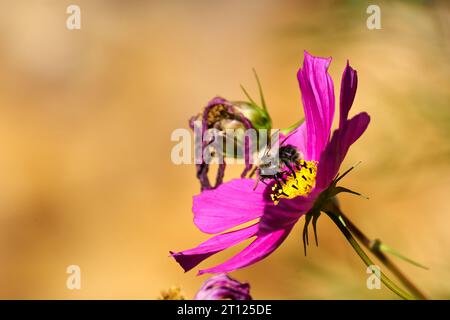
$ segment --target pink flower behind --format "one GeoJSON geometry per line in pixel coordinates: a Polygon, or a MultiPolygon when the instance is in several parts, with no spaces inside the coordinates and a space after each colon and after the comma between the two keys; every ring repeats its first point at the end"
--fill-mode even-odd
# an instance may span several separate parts
{"type": "Polygon", "coordinates": [[[200,289],[197,293],[194,299],[197,300],[252,300],[250,293],[250,285],[247,283],[242,283],[232,278],[226,274],[220,274],[207,279],[204,283],[200,289]]]}
{"type": "Polygon", "coordinates": [[[199,271],[199,274],[208,273],[224,273],[248,266],[264,258],[274,251],[286,238],[295,224],[303,215],[315,211],[320,211],[324,193],[332,184],[342,162],[350,147],[365,131],[370,121],[368,114],[363,112],[348,120],[348,115],[356,93],[357,83],[357,72],[347,64],[342,77],[340,100],[340,117],[339,128],[335,130],[330,141],[331,127],[335,111],[334,85],[327,70],[332,59],[315,57],[305,52],[303,67],[298,72],[297,76],[302,94],[305,120],[287,139],[286,143],[295,147],[303,157],[301,164],[294,175],[286,176],[284,185],[280,188],[273,182],[268,185],[261,184],[253,191],[254,180],[245,178],[232,180],[212,190],[206,190],[193,198],[194,223],[203,232],[216,235],[195,248],[171,254],[186,272],[214,254],[251,238],[256,237],[245,249],[227,261],[215,267],[199,271]],[[246,227],[238,227],[252,221],[256,222],[246,227]],[[225,232],[231,229],[237,230],[225,232]]]}

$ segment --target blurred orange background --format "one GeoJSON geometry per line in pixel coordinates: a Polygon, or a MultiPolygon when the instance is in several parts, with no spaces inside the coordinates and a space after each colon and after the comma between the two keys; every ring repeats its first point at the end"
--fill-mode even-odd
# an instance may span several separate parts
{"type": "MultiPolygon", "coordinates": [[[[174,165],[170,159],[172,130],[187,127],[187,119],[198,112],[217,93],[229,99],[244,99],[238,84],[243,83],[256,97],[257,89],[251,69],[258,70],[275,127],[286,127],[302,117],[301,97],[295,76],[305,49],[315,55],[334,57],[330,69],[338,96],[341,74],[348,58],[359,74],[359,87],[352,113],[366,111],[373,117],[369,129],[348,154],[344,168],[360,160],[363,164],[345,179],[345,185],[370,197],[370,201],[348,195],[341,197],[342,208],[360,228],[430,268],[428,272],[394,259],[418,286],[432,298],[450,299],[450,177],[449,4],[445,1],[380,1],[382,30],[367,30],[367,1],[221,1],[146,1],[56,0],[34,1],[1,1],[0,7],[0,298],[17,299],[156,299],[160,291],[179,284],[187,297],[191,298],[207,276],[196,277],[194,270],[186,274],[168,255],[168,251],[191,248],[207,238],[192,223],[191,200],[199,190],[194,165],[174,165]],[[74,3],[81,7],[81,30],[66,30],[67,6],[74,3]],[[66,267],[73,264],[81,267],[81,290],[66,289],[66,267]]],[[[305,258],[301,238],[302,221],[276,253],[255,265],[233,273],[237,279],[250,282],[254,299],[397,299],[389,290],[367,290],[365,267],[328,218],[321,217],[318,228],[320,247],[311,246],[305,258]]],[[[202,266],[213,266],[243,247],[235,248],[207,260],[202,266]]],[[[241,167],[227,169],[227,178],[237,175],[241,167]]]]}

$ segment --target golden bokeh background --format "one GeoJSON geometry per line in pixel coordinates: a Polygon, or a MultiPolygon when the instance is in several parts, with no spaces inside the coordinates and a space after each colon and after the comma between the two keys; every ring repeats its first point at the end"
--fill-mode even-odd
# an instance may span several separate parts
{"type": "MultiPolygon", "coordinates": [[[[286,127],[302,116],[301,98],[295,76],[305,49],[316,55],[334,57],[330,68],[337,94],[346,58],[358,70],[359,86],[352,113],[366,110],[373,119],[367,132],[351,150],[343,166],[349,166],[359,160],[363,163],[344,181],[346,186],[370,196],[370,200],[349,196],[340,197],[343,209],[370,237],[378,237],[406,255],[430,267],[428,271],[394,260],[431,298],[450,299],[450,175],[449,6],[447,1],[380,1],[382,30],[368,30],[366,25],[368,1],[220,0],[125,1],[5,0],[0,3],[0,298],[43,299],[117,298],[153,299],[172,285],[180,285],[188,298],[193,296],[206,276],[196,277],[194,270],[186,274],[168,255],[169,250],[189,249],[207,238],[192,223],[191,196],[199,192],[193,165],[174,166],[169,155],[175,143],[169,139],[174,128],[187,128],[187,120],[217,94],[230,99],[244,99],[238,84],[242,83],[256,95],[256,87],[251,70],[254,66],[259,73],[275,127],[286,127]],[[73,3],[81,6],[81,30],[66,30],[66,7],[73,3]],[[81,290],[66,289],[66,267],[72,264],[81,266],[81,290]]],[[[300,232],[303,221],[273,255],[255,265],[233,273],[237,279],[251,282],[253,296],[258,299],[396,299],[387,289],[367,290],[365,268],[342,236],[325,216],[319,222],[319,249],[312,245],[304,258],[300,232]]],[[[208,259],[203,267],[222,261],[242,246],[208,259]]],[[[229,168],[227,179],[239,173],[240,167],[229,168]]]]}

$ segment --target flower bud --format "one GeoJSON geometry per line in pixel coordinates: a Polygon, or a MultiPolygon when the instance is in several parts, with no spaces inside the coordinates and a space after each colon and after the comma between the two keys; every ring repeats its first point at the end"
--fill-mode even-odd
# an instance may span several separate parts
{"type": "Polygon", "coordinates": [[[271,130],[271,119],[266,109],[261,108],[253,102],[237,101],[232,102],[220,97],[214,97],[204,109],[202,113],[198,114],[190,119],[189,123],[192,130],[194,121],[203,121],[205,125],[205,130],[214,128],[220,131],[224,131],[228,129],[236,130],[234,129],[264,129],[271,130]]]}
{"type": "MultiPolygon", "coordinates": [[[[232,158],[244,158],[246,166],[242,174],[243,176],[251,169],[250,158],[253,151],[261,144],[265,145],[270,133],[271,123],[270,117],[265,108],[261,108],[253,102],[232,102],[220,97],[215,97],[210,101],[201,114],[196,115],[189,120],[190,127],[194,130],[194,124],[198,121],[202,121],[201,134],[203,137],[208,130],[214,129],[220,134],[213,139],[222,139],[219,150],[215,148],[214,153],[221,158],[225,157],[232,158]],[[266,137],[262,138],[259,129],[266,129],[264,133],[266,137]],[[254,130],[254,135],[247,135],[247,130],[254,130]]],[[[197,176],[201,184],[201,189],[211,189],[212,187],[207,176],[208,170],[208,163],[204,162],[197,166],[197,176]]],[[[214,188],[222,183],[225,167],[224,160],[219,166],[214,188]]],[[[211,141],[203,141],[202,148],[202,154],[204,148],[211,147],[212,138],[211,141]]]]}
{"type": "Polygon", "coordinates": [[[224,158],[243,158],[245,162],[245,168],[240,177],[245,177],[252,167],[252,163],[251,158],[256,150],[260,150],[267,145],[267,141],[270,139],[271,121],[270,115],[268,114],[260,82],[256,72],[254,71],[260,94],[262,108],[250,97],[245,88],[241,86],[250,102],[238,101],[232,102],[220,97],[213,98],[204,109],[203,112],[193,117],[189,121],[190,126],[196,133],[196,123],[201,121],[201,151],[201,159],[200,163],[196,165],[197,169],[197,176],[201,185],[201,190],[215,188],[222,183],[226,164],[224,158]],[[208,151],[210,155],[218,156],[219,162],[219,166],[216,178],[216,182],[214,186],[211,185],[208,177],[209,164],[208,159],[204,159],[204,151],[208,151]],[[202,138],[213,130],[213,135],[204,140],[202,138]]]}
{"type": "Polygon", "coordinates": [[[226,274],[221,274],[212,277],[206,280],[196,295],[194,299],[197,300],[252,300],[252,297],[250,295],[250,285],[247,283],[242,283],[230,277],[226,274]]]}
{"type": "Polygon", "coordinates": [[[271,130],[271,120],[270,116],[265,108],[262,108],[255,104],[256,103],[241,101],[234,101],[233,104],[234,109],[238,113],[242,114],[245,118],[249,120],[252,125],[254,129],[264,129],[271,130]]]}

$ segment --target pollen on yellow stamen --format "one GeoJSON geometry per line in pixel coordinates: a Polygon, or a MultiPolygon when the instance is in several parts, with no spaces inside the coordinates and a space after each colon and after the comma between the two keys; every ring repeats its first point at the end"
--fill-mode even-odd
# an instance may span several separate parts
{"type": "Polygon", "coordinates": [[[295,176],[291,173],[286,177],[284,181],[280,181],[281,187],[276,183],[272,188],[272,192],[271,196],[274,203],[276,206],[279,202],[279,199],[284,198],[288,199],[292,199],[301,196],[305,196],[309,194],[315,186],[315,182],[317,170],[317,161],[310,161],[300,160],[298,168],[296,168],[295,172],[295,176]]]}

